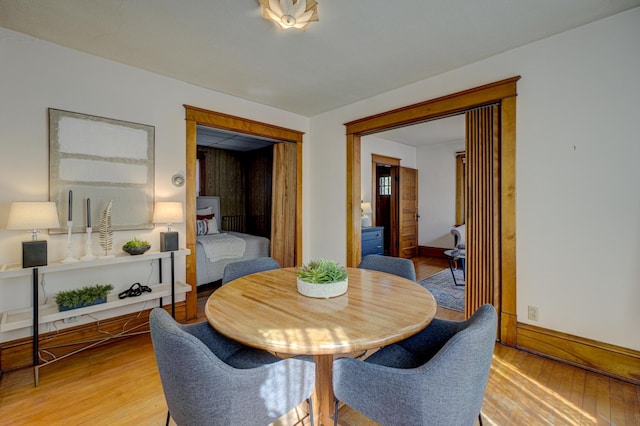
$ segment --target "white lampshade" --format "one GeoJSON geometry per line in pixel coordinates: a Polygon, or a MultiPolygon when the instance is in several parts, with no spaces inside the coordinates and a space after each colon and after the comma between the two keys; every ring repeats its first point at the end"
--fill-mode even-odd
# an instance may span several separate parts
{"type": "Polygon", "coordinates": [[[362,202],[361,205],[362,213],[365,214],[371,214],[372,212],[372,206],[370,202],[362,202]]]}
{"type": "Polygon", "coordinates": [[[184,219],[183,207],[181,202],[156,202],[154,210],[153,223],[160,224],[169,224],[169,226],[173,223],[182,223],[184,219]]]}
{"type": "Polygon", "coordinates": [[[7,230],[32,230],[33,234],[33,240],[37,240],[37,229],[47,229],[60,227],[57,210],[55,202],[13,202],[10,208],[9,217],[7,225],[7,230]]]}

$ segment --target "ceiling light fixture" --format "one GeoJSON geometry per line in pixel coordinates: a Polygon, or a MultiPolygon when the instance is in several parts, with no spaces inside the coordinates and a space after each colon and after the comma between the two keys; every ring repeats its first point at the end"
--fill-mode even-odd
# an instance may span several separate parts
{"type": "Polygon", "coordinates": [[[270,20],[278,24],[283,31],[292,28],[304,30],[309,23],[314,21],[318,21],[317,2],[314,0],[258,0],[263,9],[263,18],[270,20]]]}

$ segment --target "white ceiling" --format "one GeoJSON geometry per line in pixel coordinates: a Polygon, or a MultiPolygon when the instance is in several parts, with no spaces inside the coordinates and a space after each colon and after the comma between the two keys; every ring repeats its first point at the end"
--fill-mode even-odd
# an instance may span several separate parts
{"type": "Polygon", "coordinates": [[[640,5],[639,0],[318,0],[319,22],[311,23],[305,32],[293,30],[283,31],[261,18],[258,0],[0,0],[0,26],[79,50],[235,96],[306,116],[313,116],[456,68],[640,5]]]}

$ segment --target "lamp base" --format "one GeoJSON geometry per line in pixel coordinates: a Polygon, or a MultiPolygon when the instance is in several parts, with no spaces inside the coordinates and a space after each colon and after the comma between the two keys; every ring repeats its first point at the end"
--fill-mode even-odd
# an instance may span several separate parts
{"type": "Polygon", "coordinates": [[[35,241],[26,241],[22,243],[22,259],[23,268],[34,267],[39,266],[43,266],[47,265],[47,240],[37,240],[35,241]]]}
{"type": "Polygon", "coordinates": [[[175,251],[179,249],[179,243],[178,232],[160,232],[160,251],[162,252],[171,251],[175,251]]]}

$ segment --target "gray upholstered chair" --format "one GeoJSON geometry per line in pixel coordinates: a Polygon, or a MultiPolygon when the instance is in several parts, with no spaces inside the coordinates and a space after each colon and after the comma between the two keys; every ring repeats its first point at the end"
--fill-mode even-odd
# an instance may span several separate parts
{"type": "Polygon", "coordinates": [[[357,268],[366,269],[389,273],[400,276],[409,280],[416,281],[415,266],[411,260],[402,258],[371,254],[364,257],[357,268]]]}
{"type": "Polygon", "coordinates": [[[459,226],[452,228],[450,232],[454,237],[454,248],[461,250],[465,250],[466,246],[465,240],[466,238],[466,225],[464,224],[459,226]]]}
{"type": "Polygon", "coordinates": [[[216,332],[207,322],[185,325],[179,324],[162,308],[154,308],[150,315],[151,337],[162,384],[170,415],[178,425],[243,425],[252,426],[269,424],[306,400],[310,401],[315,379],[315,366],[312,360],[294,358],[280,359],[268,352],[248,347],[225,337],[216,332]]]}
{"type": "MultiPolygon", "coordinates": [[[[493,305],[482,305],[469,320],[458,322],[434,319],[426,329],[414,336],[395,344],[383,348],[364,361],[347,358],[341,358],[334,361],[333,387],[336,398],[378,423],[386,425],[473,425],[477,417],[481,419],[480,412],[488,379],[496,337],[497,315],[493,305]]],[[[338,405],[336,400],[336,420],[338,405]]]]}
{"type": "Polygon", "coordinates": [[[223,274],[222,283],[223,285],[231,281],[246,275],[269,270],[279,269],[280,265],[272,257],[262,257],[260,258],[246,260],[230,263],[226,265],[223,274]]]}

